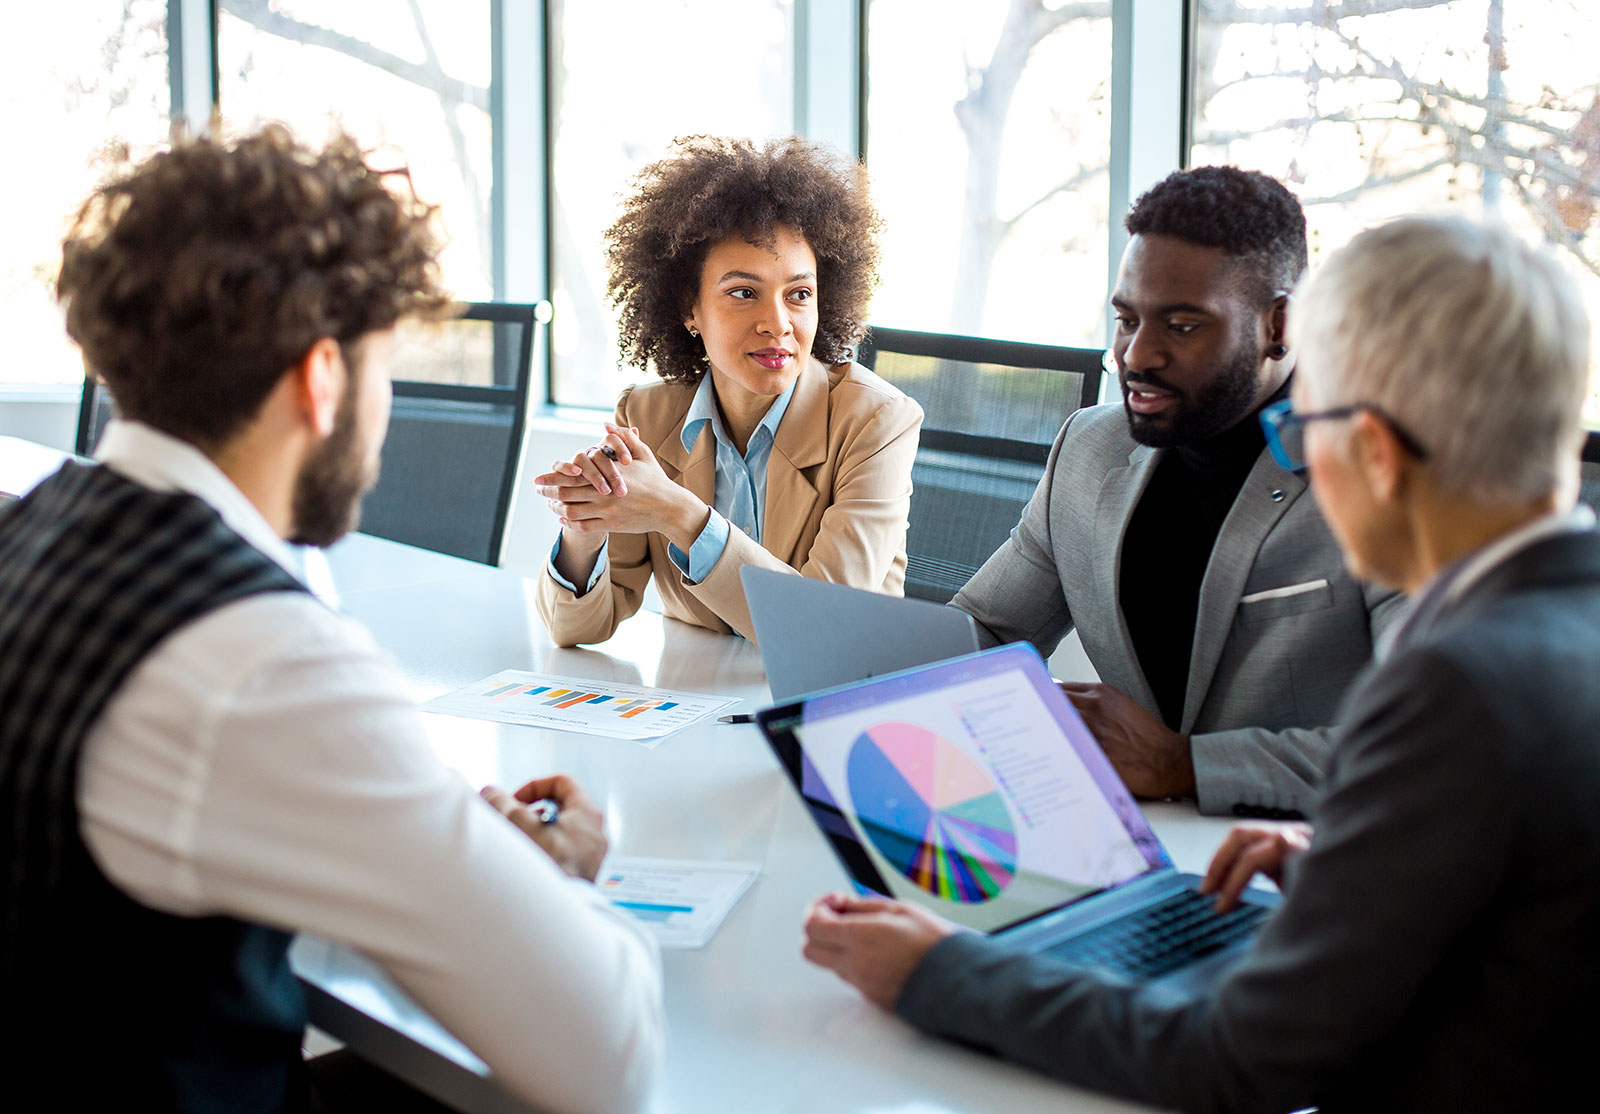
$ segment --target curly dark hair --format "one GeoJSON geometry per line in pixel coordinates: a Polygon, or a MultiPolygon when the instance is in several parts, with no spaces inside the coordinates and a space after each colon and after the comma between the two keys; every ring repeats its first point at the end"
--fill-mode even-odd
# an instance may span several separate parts
{"type": "Polygon", "coordinates": [[[619,309],[621,355],[630,365],[653,369],[666,381],[697,382],[708,366],[702,344],[687,333],[683,323],[699,293],[703,263],[711,247],[735,235],[757,244],[771,243],[779,226],[795,228],[817,256],[818,325],[812,353],[826,365],[849,361],[865,332],[865,308],[878,279],[880,218],[869,197],[865,168],[825,147],[794,136],[758,144],[742,139],[694,136],[676,140],[669,155],[638,172],[620,216],[605,234],[609,298],[619,309]]]}
{"type": "Polygon", "coordinates": [[[1292,290],[1308,263],[1305,215],[1298,200],[1281,182],[1265,174],[1228,166],[1208,166],[1174,172],[1138,198],[1124,222],[1130,235],[1166,235],[1198,245],[1219,248],[1244,264],[1237,269],[1248,297],[1263,307],[1278,294],[1292,290]]]}
{"type": "Polygon", "coordinates": [[[83,350],[87,367],[110,387],[120,413],[203,447],[221,445],[248,422],[285,373],[321,338],[334,338],[349,353],[354,341],[408,317],[440,317],[448,304],[439,287],[435,209],[416,198],[407,171],[375,169],[352,138],[339,134],[320,152],[299,144],[282,125],[271,125],[229,144],[203,137],[185,139],[107,182],[84,202],[63,245],[63,261],[57,287],[69,333],[83,350]]]}

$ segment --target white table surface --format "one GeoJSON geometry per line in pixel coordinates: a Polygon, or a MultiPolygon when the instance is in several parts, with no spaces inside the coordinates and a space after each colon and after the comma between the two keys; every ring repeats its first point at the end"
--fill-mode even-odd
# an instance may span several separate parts
{"type": "MultiPolygon", "coordinates": [[[[575,775],[603,802],[616,853],[763,862],[763,874],[703,951],[663,951],[669,1036],[669,1066],[652,1108],[657,1111],[842,1111],[907,1114],[1133,1110],[920,1034],[863,1002],[834,976],[805,964],[799,954],[801,909],[814,897],[848,882],[754,726],[701,724],[671,736],[653,750],[632,742],[432,715],[425,716],[440,755],[476,784],[514,785],[557,769],[575,775]]],[[[329,550],[326,564],[344,609],[367,623],[398,660],[419,702],[504,669],[522,669],[740,696],[746,708],[761,706],[768,695],[758,652],[749,644],[649,614],[634,616],[599,650],[553,648],[535,614],[531,583],[515,575],[357,535],[329,550]]],[[[312,984],[318,1019],[331,1033],[477,1111],[518,1108],[466,1071],[483,1066],[365,963],[345,951],[308,941],[296,946],[296,969],[312,984]]],[[[1181,805],[1156,805],[1147,810],[1180,869],[1201,869],[1228,826],[1181,805]]]]}
{"type": "Polygon", "coordinates": [[[63,461],[70,458],[70,454],[13,436],[0,436],[0,492],[18,495],[25,493],[41,480],[58,469],[63,461]]]}
{"type": "MultiPolygon", "coordinates": [[[[439,755],[475,785],[513,786],[553,771],[573,773],[604,806],[615,853],[763,863],[763,872],[705,949],[663,951],[669,1048],[667,1070],[650,1108],[657,1113],[827,1111],[831,1114],[955,1114],[1135,1110],[916,1032],[866,1003],[830,974],[804,963],[799,954],[801,912],[808,900],[847,881],[754,726],[701,724],[672,735],[653,750],[632,742],[426,714],[439,755]]],[[[398,662],[419,702],[505,669],[521,669],[739,696],[745,709],[761,706],[768,696],[758,651],[740,638],[713,634],[651,614],[636,615],[600,650],[555,649],[537,619],[531,582],[510,573],[360,534],[307,558],[312,587],[367,624],[398,662]]],[[[303,937],[292,952],[317,1026],[447,1101],[483,1113],[524,1109],[495,1088],[479,1061],[357,954],[303,937]]],[[[1146,810],[1180,869],[1201,870],[1228,825],[1197,816],[1191,806],[1164,804],[1146,810]]],[[[0,490],[47,475],[64,454],[0,437],[0,490]]]]}

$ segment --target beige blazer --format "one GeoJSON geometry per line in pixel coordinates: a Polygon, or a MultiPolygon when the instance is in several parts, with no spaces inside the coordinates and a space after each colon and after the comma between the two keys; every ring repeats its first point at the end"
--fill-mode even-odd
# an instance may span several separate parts
{"type": "MultiPolygon", "coordinates": [[[[666,538],[659,534],[610,534],[607,566],[591,590],[577,597],[546,572],[538,578],[537,607],[555,643],[564,646],[604,641],[639,608],[645,586],[654,573],[666,616],[723,633],[735,632],[755,640],[738,570],[749,564],[898,596],[903,594],[911,473],[923,415],[917,403],[870,371],[852,363],[828,368],[813,359],[801,375],[778,428],[768,466],[762,544],[733,526],[723,555],[703,583],[690,583],[668,556],[666,538]]],[[[715,482],[715,436],[708,425],[687,453],[681,442],[681,430],[697,385],[654,381],[622,392],[616,411],[618,423],[636,427],[668,476],[711,505],[715,482]]]]}

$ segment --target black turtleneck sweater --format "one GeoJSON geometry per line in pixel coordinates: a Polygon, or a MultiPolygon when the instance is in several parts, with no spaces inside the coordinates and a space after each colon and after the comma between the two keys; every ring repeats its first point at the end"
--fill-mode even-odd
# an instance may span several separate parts
{"type": "MultiPolygon", "coordinates": [[[[1119,598],[1137,659],[1154,693],[1163,722],[1171,729],[1180,730],[1197,619],[1200,589],[1219,530],[1266,443],[1256,411],[1224,432],[1202,442],[1165,450],[1129,522],[1123,545],[1119,598]]],[[[1287,383],[1262,406],[1288,395],[1287,383]]]]}

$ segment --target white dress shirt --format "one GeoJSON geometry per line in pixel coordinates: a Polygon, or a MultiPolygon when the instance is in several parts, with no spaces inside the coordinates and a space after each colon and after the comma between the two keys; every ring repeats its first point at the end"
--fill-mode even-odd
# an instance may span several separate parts
{"type": "MultiPolygon", "coordinates": [[[[363,952],[488,1064],[502,1087],[542,1108],[562,1112],[631,1110],[643,1104],[659,1071],[664,1044],[658,955],[649,936],[584,882],[570,878],[436,756],[397,669],[362,627],[305,593],[273,593],[229,604],[178,630],[137,665],[90,732],[81,759],[78,792],[83,837],[97,864],[124,891],[153,908],[180,915],[223,914],[339,942],[363,952]]],[[[206,501],[244,539],[298,576],[292,552],[229,479],[194,447],[134,423],[110,425],[99,450],[105,465],[150,489],[187,491],[206,501]]]]}

